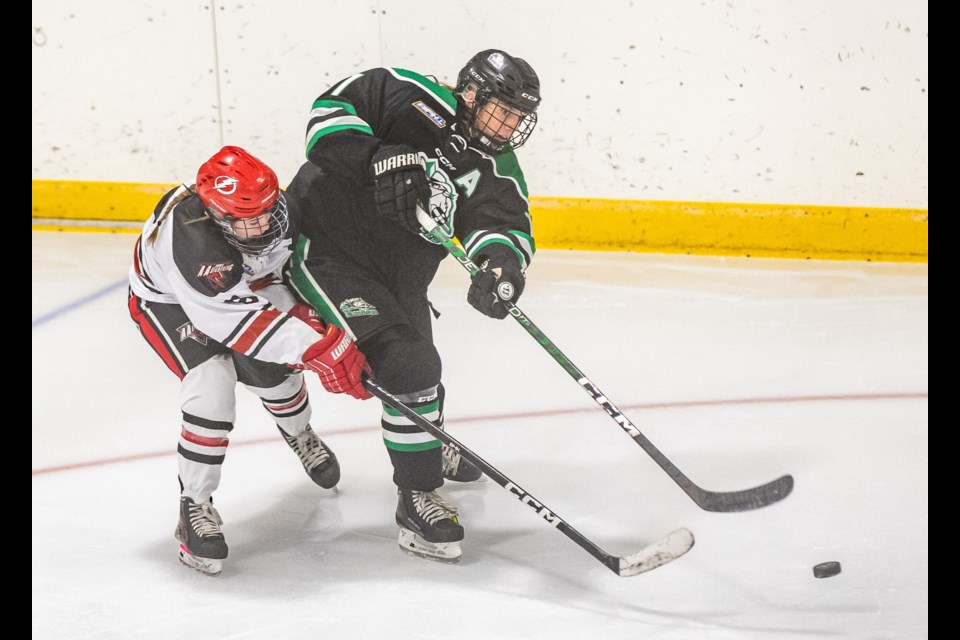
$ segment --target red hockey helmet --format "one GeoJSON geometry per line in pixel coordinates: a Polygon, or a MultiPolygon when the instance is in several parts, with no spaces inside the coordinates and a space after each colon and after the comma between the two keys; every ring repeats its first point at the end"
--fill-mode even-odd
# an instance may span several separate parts
{"type": "Polygon", "coordinates": [[[196,181],[197,191],[209,215],[220,227],[229,243],[245,254],[257,255],[272,250],[285,238],[289,227],[289,218],[286,200],[274,171],[253,155],[238,146],[225,146],[200,167],[196,181]]]}

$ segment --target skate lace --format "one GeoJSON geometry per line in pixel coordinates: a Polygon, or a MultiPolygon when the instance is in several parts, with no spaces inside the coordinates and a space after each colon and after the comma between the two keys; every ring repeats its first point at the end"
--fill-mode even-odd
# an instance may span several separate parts
{"type": "Polygon", "coordinates": [[[455,518],[458,514],[457,509],[443,500],[435,491],[428,492],[414,491],[412,493],[415,508],[419,516],[429,524],[434,524],[440,520],[455,518]]]}
{"type": "Polygon", "coordinates": [[[189,516],[191,527],[200,537],[221,534],[219,526],[222,524],[222,520],[217,511],[209,501],[202,503],[189,505],[189,516]]]}
{"type": "Polygon", "coordinates": [[[328,452],[322,445],[319,439],[312,430],[306,429],[299,435],[295,437],[287,437],[288,442],[292,448],[301,460],[305,468],[310,471],[327,461],[330,457],[328,452]]]}

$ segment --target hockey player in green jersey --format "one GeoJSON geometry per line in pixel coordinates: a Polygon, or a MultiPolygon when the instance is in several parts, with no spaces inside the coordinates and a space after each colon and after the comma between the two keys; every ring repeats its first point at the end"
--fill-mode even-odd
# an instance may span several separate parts
{"type": "MultiPolygon", "coordinates": [[[[474,55],[459,73],[455,87],[446,86],[417,73],[397,68],[376,68],[342,79],[313,103],[306,132],[306,161],[286,191],[303,212],[302,235],[290,263],[289,282],[298,295],[317,309],[326,321],[348,326],[367,360],[379,385],[440,427],[444,420],[444,389],[441,379],[441,358],[433,343],[428,288],[447,250],[426,236],[416,218],[420,206],[450,235],[459,239],[471,259],[482,268],[471,280],[466,300],[479,311],[497,320],[507,316],[502,300],[516,302],[525,287],[525,272],[535,251],[527,188],[514,151],[525,143],[536,125],[540,96],[540,81],[528,62],[495,48],[474,55]]],[[[455,509],[435,491],[447,480],[466,482],[482,479],[480,470],[385,404],[381,417],[383,438],[394,469],[393,479],[398,489],[397,523],[400,527],[400,547],[406,551],[445,562],[459,561],[464,531],[455,509]]]]}

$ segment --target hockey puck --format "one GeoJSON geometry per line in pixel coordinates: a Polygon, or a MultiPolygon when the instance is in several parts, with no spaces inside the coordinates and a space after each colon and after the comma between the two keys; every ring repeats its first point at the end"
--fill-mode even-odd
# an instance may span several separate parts
{"type": "Polygon", "coordinates": [[[841,572],[841,566],[839,562],[835,561],[830,561],[815,565],[813,568],[814,577],[819,578],[823,578],[835,576],[841,572]]]}

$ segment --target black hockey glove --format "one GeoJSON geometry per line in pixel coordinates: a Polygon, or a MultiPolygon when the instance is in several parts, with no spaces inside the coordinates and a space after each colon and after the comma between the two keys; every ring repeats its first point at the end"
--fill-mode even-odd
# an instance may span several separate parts
{"type": "Polygon", "coordinates": [[[500,301],[508,301],[515,304],[523,291],[525,283],[525,278],[515,257],[506,255],[494,255],[483,263],[480,269],[472,278],[472,283],[469,289],[467,298],[469,303],[475,308],[486,315],[498,319],[504,319],[508,314],[508,310],[500,301]]]}
{"type": "Polygon", "coordinates": [[[424,162],[416,151],[408,145],[383,145],[373,157],[371,167],[375,184],[375,198],[378,211],[383,215],[395,221],[408,230],[414,233],[420,233],[421,228],[416,216],[416,208],[418,204],[428,211],[431,190],[424,168],[424,162]]]}

